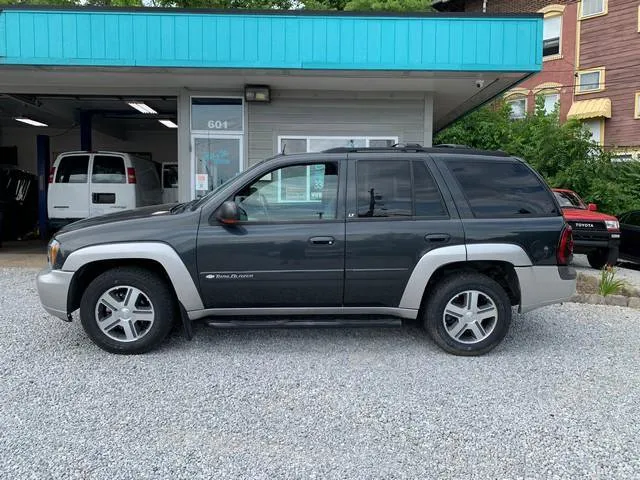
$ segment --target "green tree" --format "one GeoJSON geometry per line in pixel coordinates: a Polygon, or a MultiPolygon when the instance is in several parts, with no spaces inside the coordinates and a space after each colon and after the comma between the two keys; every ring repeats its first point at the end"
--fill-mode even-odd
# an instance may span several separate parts
{"type": "Polygon", "coordinates": [[[345,10],[345,8],[348,2],[347,0],[307,0],[300,3],[305,9],[317,11],[322,10],[332,10],[341,11],[345,10]]]}
{"type": "Polygon", "coordinates": [[[0,5],[33,5],[44,6],[48,5],[55,6],[92,6],[115,7],[140,7],[144,6],[186,8],[240,9],[290,9],[300,6],[295,0],[0,0],[0,5]]]}
{"type": "Polygon", "coordinates": [[[82,4],[85,5],[96,6],[111,7],[140,7],[144,6],[142,0],[88,0],[82,4]]]}
{"type": "Polygon", "coordinates": [[[250,9],[254,10],[267,9],[275,9],[286,10],[303,8],[308,10],[367,11],[432,11],[431,0],[310,0],[306,1],[290,0],[0,0],[0,5],[38,5],[71,6],[139,7],[144,6],[188,8],[237,9],[250,9]]]}
{"type": "Polygon", "coordinates": [[[49,5],[56,6],[71,6],[76,4],[73,0],[0,0],[0,5],[24,5],[45,6],[49,5]]]}
{"type": "Polygon", "coordinates": [[[303,2],[305,9],[312,10],[365,11],[433,11],[431,4],[431,0],[310,0],[303,2]]]}
{"type": "Polygon", "coordinates": [[[354,11],[366,11],[370,10],[375,11],[393,11],[397,12],[404,11],[432,11],[431,0],[351,0],[345,5],[345,10],[354,11]]]}
{"type": "Polygon", "coordinates": [[[250,9],[254,10],[267,9],[293,9],[296,5],[295,0],[152,0],[154,6],[185,8],[201,8],[224,9],[250,9]]]}
{"type": "Polygon", "coordinates": [[[483,107],[467,115],[437,134],[433,144],[448,143],[468,145],[472,147],[493,150],[501,150],[524,159],[534,167],[547,181],[551,186],[569,188],[576,191],[587,201],[598,203],[601,210],[616,214],[631,208],[640,208],[640,163],[611,163],[611,154],[591,142],[589,132],[575,119],[560,124],[557,111],[552,114],[545,114],[543,100],[539,100],[535,112],[520,120],[510,120],[510,107],[502,102],[483,107]]]}
{"type": "Polygon", "coordinates": [[[0,0],[0,5],[23,5],[46,6],[93,6],[116,7],[139,7],[143,6],[143,0],[61,0],[0,0]]]}

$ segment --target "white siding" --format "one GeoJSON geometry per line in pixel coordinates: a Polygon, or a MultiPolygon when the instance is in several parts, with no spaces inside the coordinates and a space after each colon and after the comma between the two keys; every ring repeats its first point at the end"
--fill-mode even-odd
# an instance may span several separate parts
{"type": "Polygon", "coordinates": [[[278,136],[289,135],[330,136],[397,136],[400,143],[425,143],[425,125],[431,122],[425,122],[425,104],[424,95],[411,97],[400,94],[386,94],[376,97],[369,94],[367,98],[357,98],[358,93],[343,92],[339,94],[312,92],[284,93],[273,98],[270,104],[251,103],[247,104],[248,124],[248,164],[251,165],[276,153],[278,136]]]}

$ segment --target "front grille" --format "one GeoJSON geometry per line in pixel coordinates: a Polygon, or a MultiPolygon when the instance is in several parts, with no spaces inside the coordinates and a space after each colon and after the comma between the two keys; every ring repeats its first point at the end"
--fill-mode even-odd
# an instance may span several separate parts
{"type": "Polygon", "coordinates": [[[586,241],[609,241],[609,236],[608,232],[594,232],[573,230],[573,238],[575,242],[586,241]]]}
{"type": "Polygon", "coordinates": [[[572,228],[575,238],[576,231],[585,232],[602,231],[607,232],[607,229],[605,223],[601,221],[570,221],[569,224],[572,228]]]}

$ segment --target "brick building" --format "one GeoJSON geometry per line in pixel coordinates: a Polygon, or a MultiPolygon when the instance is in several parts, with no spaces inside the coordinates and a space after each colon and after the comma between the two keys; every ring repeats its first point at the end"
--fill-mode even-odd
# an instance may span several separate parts
{"type": "Polygon", "coordinates": [[[433,7],[442,11],[501,13],[526,13],[538,12],[544,14],[543,51],[543,70],[507,92],[503,97],[511,104],[514,119],[534,110],[536,96],[544,95],[546,108],[552,110],[557,100],[561,119],[574,118],[581,120],[591,132],[595,141],[613,151],[621,160],[640,159],[640,62],[637,58],[640,47],[640,0],[436,0],[433,7]]]}

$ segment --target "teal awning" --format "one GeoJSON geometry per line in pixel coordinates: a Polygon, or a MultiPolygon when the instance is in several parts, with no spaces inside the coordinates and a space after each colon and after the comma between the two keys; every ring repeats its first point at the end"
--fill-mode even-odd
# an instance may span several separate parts
{"type": "Polygon", "coordinates": [[[125,67],[186,67],[264,69],[446,71],[538,72],[542,65],[542,17],[535,15],[512,16],[432,15],[398,15],[329,13],[215,11],[186,11],[175,9],[60,9],[29,7],[0,9],[0,65],[110,66],[125,67]]]}

